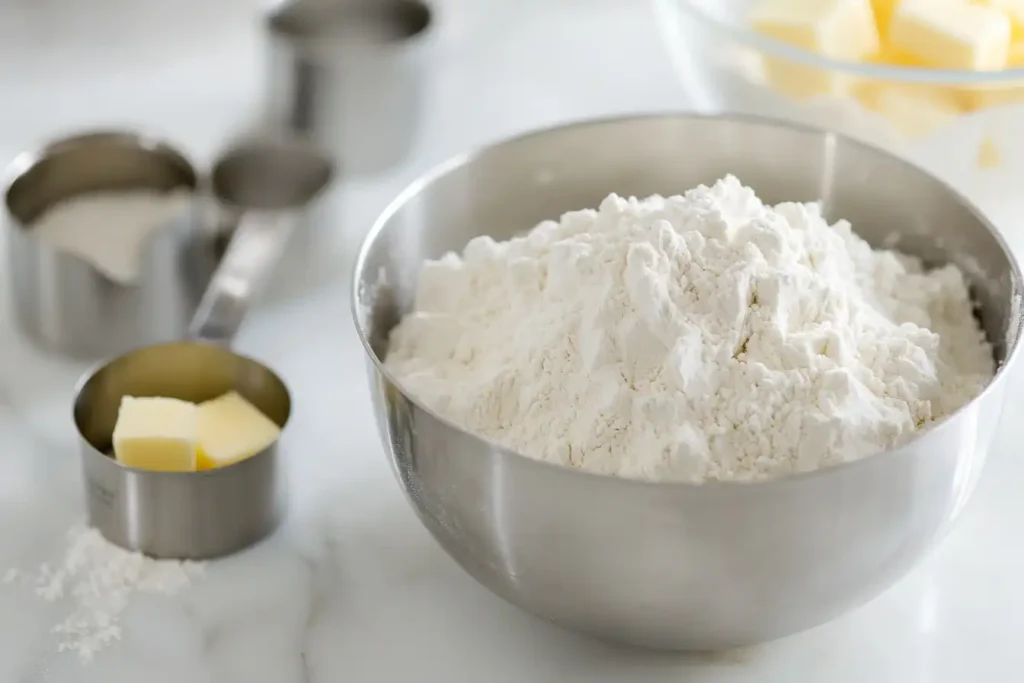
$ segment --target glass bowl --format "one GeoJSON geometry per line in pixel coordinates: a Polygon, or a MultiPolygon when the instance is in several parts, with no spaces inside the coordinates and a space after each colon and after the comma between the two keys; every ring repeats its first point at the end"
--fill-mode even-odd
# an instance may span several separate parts
{"type": "Polygon", "coordinates": [[[1024,68],[985,72],[944,70],[866,62],[856,63],[833,60],[783,43],[751,30],[748,21],[752,0],[653,0],[657,19],[675,67],[693,107],[703,111],[729,111],[765,115],[834,130],[886,148],[932,171],[982,203],[984,195],[1004,197],[1019,193],[1014,181],[1024,170],[1024,68]],[[778,76],[779,72],[789,76],[788,82],[778,76]]]}

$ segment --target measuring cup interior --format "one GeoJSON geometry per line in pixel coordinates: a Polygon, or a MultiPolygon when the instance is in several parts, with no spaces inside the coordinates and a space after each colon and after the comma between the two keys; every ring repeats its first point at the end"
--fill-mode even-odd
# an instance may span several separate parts
{"type": "Polygon", "coordinates": [[[266,139],[243,144],[227,152],[215,165],[211,174],[212,190],[217,199],[233,208],[249,210],[277,211],[300,208],[319,194],[333,178],[333,163],[312,145],[296,140],[274,140],[266,139]]]}
{"type": "Polygon", "coordinates": [[[340,0],[328,3],[309,0],[300,0],[285,3],[269,16],[268,23],[272,35],[304,45],[314,50],[328,52],[349,45],[385,44],[410,39],[426,31],[432,23],[432,13],[429,5],[419,0],[340,0]]]}
{"type": "Polygon", "coordinates": [[[197,342],[178,342],[147,347],[128,353],[107,364],[85,379],[78,391],[74,406],[74,420],[80,434],[96,450],[108,454],[112,451],[112,437],[122,396],[161,396],[199,403],[235,390],[283,429],[292,410],[289,392],[280,377],[259,362],[213,345],[197,342]]]}
{"type": "Polygon", "coordinates": [[[226,345],[230,344],[254,299],[258,297],[286,247],[302,211],[329,183],[333,174],[333,166],[328,158],[303,141],[293,140],[265,139],[244,144],[226,153],[214,167],[211,176],[212,189],[218,201],[229,214],[237,214],[229,221],[237,224],[217,271],[214,275],[190,325],[189,337],[226,345]]]}
{"type": "Polygon", "coordinates": [[[7,209],[21,226],[29,226],[54,204],[71,197],[92,192],[140,189],[170,191],[179,188],[194,190],[198,183],[197,174],[189,162],[180,154],[168,146],[130,134],[100,132],[60,140],[37,153],[27,153],[15,159],[8,171],[13,177],[6,191],[5,200],[7,209]]]}

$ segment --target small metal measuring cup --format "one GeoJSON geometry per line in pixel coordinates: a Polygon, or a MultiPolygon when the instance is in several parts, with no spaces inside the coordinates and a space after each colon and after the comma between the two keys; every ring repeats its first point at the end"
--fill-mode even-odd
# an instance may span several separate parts
{"type": "Polygon", "coordinates": [[[19,155],[8,167],[4,198],[8,243],[8,267],[16,319],[22,331],[40,347],[77,357],[102,357],[140,346],[181,338],[217,263],[211,242],[197,229],[196,203],[190,199],[166,226],[158,226],[143,244],[138,279],[130,282],[118,281],[84,259],[50,246],[33,234],[33,224],[54,205],[74,197],[100,192],[154,190],[163,193],[183,191],[194,197],[199,185],[198,174],[183,154],[165,142],[131,132],[101,131],[60,139],[35,152],[19,155]]]}
{"type": "Polygon", "coordinates": [[[284,510],[284,483],[276,444],[245,460],[226,467],[198,472],[158,472],[125,467],[112,456],[112,437],[122,396],[165,396],[199,403],[234,389],[283,429],[291,411],[290,393],[281,378],[263,364],[227,349],[247,310],[268,278],[304,206],[327,185],[333,172],[329,160],[304,145],[267,141],[247,145],[226,154],[212,172],[213,189],[220,200],[240,210],[240,222],[196,312],[187,340],[142,348],[117,358],[82,379],[74,403],[74,420],[80,435],[89,522],[114,544],[155,557],[202,559],[228,554],[257,542],[276,528],[284,510]]]}
{"type": "Polygon", "coordinates": [[[270,59],[267,86],[268,123],[277,130],[308,136],[331,152],[347,175],[371,174],[385,170],[403,161],[416,139],[430,31],[433,20],[432,8],[422,0],[285,0],[273,6],[266,19],[270,59]]]}

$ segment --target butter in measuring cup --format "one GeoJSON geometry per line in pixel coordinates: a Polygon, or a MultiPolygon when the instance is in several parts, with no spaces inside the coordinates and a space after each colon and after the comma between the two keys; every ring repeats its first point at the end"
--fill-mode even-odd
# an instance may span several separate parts
{"type": "Polygon", "coordinates": [[[244,460],[267,448],[280,436],[280,427],[238,393],[231,391],[217,398],[198,404],[166,397],[122,397],[113,436],[114,457],[125,466],[155,471],[191,472],[224,467],[244,460]]]}
{"type": "Polygon", "coordinates": [[[227,466],[248,458],[268,447],[280,437],[281,428],[237,392],[231,391],[218,398],[207,401],[198,406],[198,444],[196,469],[201,470],[227,466]]]}
{"type": "Polygon", "coordinates": [[[198,429],[198,408],[195,404],[177,399],[161,397],[135,397],[127,396],[122,398],[113,435],[113,445],[116,459],[124,465],[135,468],[159,471],[192,471],[196,470],[198,429]]]}

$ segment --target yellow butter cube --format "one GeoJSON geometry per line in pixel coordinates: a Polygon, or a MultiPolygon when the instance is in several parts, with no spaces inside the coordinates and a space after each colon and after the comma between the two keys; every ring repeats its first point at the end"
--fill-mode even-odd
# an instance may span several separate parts
{"type": "Polygon", "coordinates": [[[1019,67],[1024,66],[1024,0],[975,0],[975,4],[986,6],[1004,13],[1010,20],[1012,27],[1012,40],[1009,50],[1007,65],[1011,67],[1019,67]]]}
{"type": "Polygon", "coordinates": [[[879,34],[884,37],[887,33],[889,24],[899,0],[872,0],[872,5],[878,28],[879,34]]]}
{"type": "Polygon", "coordinates": [[[878,51],[881,44],[870,0],[768,0],[755,9],[750,18],[755,30],[781,41],[827,57],[850,61],[859,60],[878,51]]]}
{"type": "Polygon", "coordinates": [[[1006,15],[990,7],[971,4],[965,0],[903,0],[897,7],[889,24],[888,39],[890,48],[909,54],[932,67],[971,70],[996,70],[1006,67],[1011,39],[1011,22],[1006,15]]]}
{"type": "Polygon", "coordinates": [[[1024,38],[1024,0],[978,0],[977,4],[986,6],[1006,14],[1010,20],[1013,27],[1014,38],[1024,38]]]}
{"type": "Polygon", "coordinates": [[[239,394],[234,391],[200,404],[198,411],[199,434],[198,439],[198,469],[210,469],[230,465],[255,455],[275,442],[281,434],[280,427],[239,394]]]}
{"type": "MultiPolygon", "coordinates": [[[[755,9],[751,16],[753,29],[782,42],[827,57],[854,62],[879,51],[880,44],[870,0],[768,0],[755,9]]],[[[774,89],[794,97],[809,97],[819,95],[844,95],[855,80],[832,69],[822,69],[782,58],[766,56],[764,62],[764,77],[774,89]]]]}
{"type": "Polygon", "coordinates": [[[1024,40],[1019,40],[1012,43],[1009,50],[1008,62],[1008,66],[1013,67],[1020,67],[1024,66],[1024,40]]]}
{"type": "Polygon", "coordinates": [[[882,116],[907,138],[914,139],[925,137],[954,122],[961,115],[962,110],[954,94],[939,87],[908,84],[893,84],[881,83],[860,89],[856,94],[864,106],[882,116]]]}
{"type": "Polygon", "coordinates": [[[763,68],[764,78],[774,90],[796,98],[807,98],[815,96],[839,96],[847,94],[854,80],[836,72],[773,57],[765,57],[763,68]]]}
{"type": "Polygon", "coordinates": [[[868,57],[865,61],[872,63],[890,66],[909,67],[922,67],[924,66],[919,59],[905,52],[900,51],[885,44],[881,50],[877,53],[868,57]]]}
{"type": "Polygon", "coordinates": [[[122,398],[113,435],[114,454],[117,460],[128,467],[159,471],[194,471],[196,467],[196,453],[198,430],[198,409],[194,404],[176,399],[159,397],[126,397],[122,398]]]}
{"type": "Polygon", "coordinates": [[[1018,103],[1024,101],[1024,81],[991,84],[985,84],[961,88],[961,98],[967,111],[976,111],[1006,105],[1018,103]]]}

